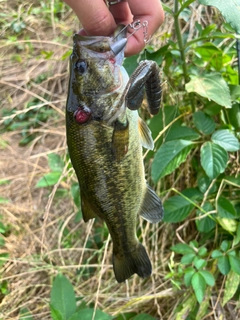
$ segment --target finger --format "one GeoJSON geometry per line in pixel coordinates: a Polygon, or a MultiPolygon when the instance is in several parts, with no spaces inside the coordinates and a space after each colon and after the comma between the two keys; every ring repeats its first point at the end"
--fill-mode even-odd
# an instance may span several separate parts
{"type": "Polygon", "coordinates": [[[132,22],[133,20],[133,16],[129,7],[128,2],[122,2],[112,5],[109,6],[109,9],[117,25],[118,24],[122,24],[126,25],[132,22]]]}
{"type": "MultiPolygon", "coordinates": [[[[164,19],[164,13],[161,4],[160,0],[150,0],[146,1],[138,0],[128,0],[129,7],[133,15],[133,19],[134,21],[139,19],[142,23],[145,19],[148,23],[148,37],[150,37],[159,27],[162,23],[164,19]]],[[[133,36],[129,37],[127,45],[125,51],[125,55],[127,56],[139,53],[143,49],[145,45],[143,32],[140,30],[136,32],[133,36]]],[[[131,28],[129,31],[131,32],[131,28]]]]}
{"type": "Polygon", "coordinates": [[[116,28],[116,24],[113,17],[108,8],[103,0],[87,0],[83,1],[77,0],[64,0],[74,11],[78,17],[87,35],[103,36],[107,36],[112,34],[116,28]]]}

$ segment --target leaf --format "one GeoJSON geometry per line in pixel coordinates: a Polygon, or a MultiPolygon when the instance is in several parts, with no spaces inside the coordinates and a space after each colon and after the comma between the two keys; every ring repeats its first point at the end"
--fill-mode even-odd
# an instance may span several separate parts
{"type": "Polygon", "coordinates": [[[59,180],[61,176],[61,172],[51,172],[45,175],[37,182],[36,187],[37,188],[44,187],[48,187],[56,184],[59,180]]]}
{"type": "Polygon", "coordinates": [[[217,219],[218,223],[222,226],[222,228],[230,233],[232,233],[236,231],[237,227],[237,221],[232,219],[227,218],[223,218],[219,217],[217,219]]]}
{"type": "Polygon", "coordinates": [[[240,22],[239,18],[240,14],[240,10],[239,1],[235,0],[227,0],[229,1],[221,0],[198,0],[199,3],[205,5],[211,6],[215,6],[219,10],[226,20],[232,27],[237,33],[240,33],[240,22]]]}
{"type": "Polygon", "coordinates": [[[223,306],[233,297],[237,290],[240,283],[240,276],[237,274],[232,270],[231,270],[227,276],[226,282],[225,283],[225,287],[223,300],[222,304],[223,306]]]}
{"type": "Polygon", "coordinates": [[[192,267],[190,267],[186,269],[185,272],[184,279],[184,283],[186,286],[190,286],[191,285],[191,281],[192,277],[195,273],[196,272],[194,268],[192,267]]]}
{"type": "Polygon", "coordinates": [[[206,61],[208,65],[212,66],[216,71],[221,71],[221,70],[223,66],[223,51],[216,46],[212,43],[204,43],[204,45],[199,45],[201,46],[196,47],[195,52],[199,54],[201,56],[202,60],[206,61]]]}
{"type": "Polygon", "coordinates": [[[51,316],[53,320],[65,320],[65,319],[60,311],[56,309],[50,304],[50,306],[51,316]]]}
{"type": "Polygon", "coordinates": [[[223,256],[223,253],[219,250],[214,250],[211,255],[213,259],[214,258],[215,259],[223,256]]]}
{"type": "Polygon", "coordinates": [[[229,272],[231,268],[228,256],[224,255],[221,256],[223,257],[218,258],[218,262],[217,264],[220,271],[223,275],[227,275],[229,272]]]}
{"type": "Polygon", "coordinates": [[[230,249],[231,245],[230,241],[225,240],[221,242],[220,249],[224,252],[226,252],[230,249]]]}
{"type": "Polygon", "coordinates": [[[155,320],[157,319],[145,313],[141,314],[140,314],[136,316],[133,318],[131,319],[136,320],[155,320]]]}
{"type": "Polygon", "coordinates": [[[201,111],[198,111],[193,114],[193,120],[195,125],[198,130],[204,134],[211,134],[215,129],[216,125],[212,118],[208,115],[201,111]]]}
{"type": "Polygon", "coordinates": [[[20,316],[19,320],[34,320],[31,314],[27,308],[24,308],[20,310],[20,312],[19,316],[20,316]]]}
{"type": "Polygon", "coordinates": [[[213,133],[211,140],[216,144],[220,146],[227,151],[232,152],[238,151],[240,147],[238,140],[230,130],[224,129],[226,130],[218,130],[213,133]]]}
{"type": "Polygon", "coordinates": [[[224,172],[225,168],[226,168],[228,159],[228,155],[226,151],[221,147],[211,142],[205,142],[202,146],[200,152],[200,154],[201,164],[209,178],[212,179],[216,178],[220,173],[224,172]]]}
{"type": "Polygon", "coordinates": [[[72,285],[68,279],[63,275],[62,274],[58,274],[55,278],[53,284],[51,292],[50,304],[54,309],[62,314],[64,320],[66,320],[69,318],[75,313],[76,309],[76,300],[74,290],[72,285]]]}
{"type": "Polygon", "coordinates": [[[191,312],[195,309],[196,304],[196,300],[194,296],[195,295],[190,295],[190,296],[183,304],[181,311],[177,312],[176,316],[176,320],[180,320],[187,319],[187,317],[190,313],[191,312]]]}
{"type": "Polygon", "coordinates": [[[188,245],[183,243],[179,243],[175,245],[170,248],[171,250],[175,252],[183,255],[190,254],[194,254],[195,257],[196,254],[193,248],[192,248],[188,245]]]}
{"type": "Polygon", "coordinates": [[[196,140],[201,137],[200,136],[196,131],[188,127],[184,126],[182,126],[178,124],[178,125],[175,126],[173,125],[168,132],[166,136],[166,141],[181,139],[188,140],[196,140]]]}
{"type": "Polygon", "coordinates": [[[52,172],[53,171],[58,172],[62,172],[64,167],[64,164],[61,158],[58,154],[52,153],[53,154],[48,154],[48,164],[52,172]]]}
{"type": "Polygon", "coordinates": [[[229,88],[227,84],[221,75],[217,73],[212,72],[208,74],[207,73],[203,74],[200,76],[191,75],[191,80],[187,83],[185,87],[188,92],[195,92],[199,94],[201,96],[214,101],[218,104],[227,108],[231,108],[231,100],[229,88]]]}
{"type": "Polygon", "coordinates": [[[201,269],[206,266],[207,262],[203,259],[199,259],[199,258],[197,255],[194,261],[194,265],[198,270],[201,269]]]}
{"type": "Polygon", "coordinates": [[[205,270],[200,270],[199,273],[200,274],[204,277],[206,284],[210,286],[214,286],[215,282],[215,278],[214,277],[209,271],[205,270]]]}
{"type": "Polygon", "coordinates": [[[240,258],[229,254],[228,255],[231,268],[236,274],[240,275],[240,258]]]}
{"type": "Polygon", "coordinates": [[[174,140],[163,143],[155,155],[153,160],[151,172],[152,178],[155,183],[161,178],[174,171],[180,164],[186,160],[186,158],[190,151],[193,145],[192,141],[184,140],[174,140]]]}
{"type": "Polygon", "coordinates": [[[237,213],[232,203],[226,198],[222,196],[221,195],[218,199],[217,204],[217,211],[218,215],[222,218],[233,219],[237,218],[237,213]]]}
{"type": "Polygon", "coordinates": [[[194,207],[194,204],[189,201],[196,201],[202,200],[202,195],[197,188],[190,188],[182,191],[182,195],[175,196],[168,199],[164,202],[164,219],[162,219],[166,222],[173,222],[173,223],[182,221],[190,214],[194,207]]]}
{"type": "Polygon", "coordinates": [[[171,223],[176,223],[182,221],[190,214],[194,207],[187,199],[185,199],[181,196],[175,196],[168,199],[164,202],[164,216],[163,221],[171,223]]]}
{"type": "Polygon", "coordinates": [[[71,185],[71,194],[75,204],[77,208],[80,208],[80,193],[79,184],[77,183],[75,183],[71,185]]]}
{"type": "MultiPolygon", "coordinates": [[[[204,214],[203,212],[199,210],[198,209],[196,213],[198,217],[201,217],[203,214],[205,217],[199,220],[195,220],[195,221],[198,231],[205,233],[207,233],[213,229],[215,228],[216,224],[215,220],[209,217],[210,215],[209,216],[205,216],[206,213],[213,210],[213,206],[208,202],[206,202],[202,208],[205,212],[204,214]]],[[[212,214],[211,216],[213,216],[212,214]]]]}
{"type": "Polygon", "coordinates": [[[181,259],[181,263],[184,264],[191,264],[196,256],[196,253],[188,253],[190,254],[185,254],[181,259]]]}
{"type": "MultiPolygon", "coordinates": [[[[92,308],[86,308],[80,310],[70,317],[68,320],[78,320],[82,319],[87,320],[91,320],[93,319],[94,309],[92,308]]],[[[95,315],[94,320],[111,320],[112,318],[113,317],[109,315],[100,310],[97,309],[95,315]]]]}
{"type": "Polygon", "coordinates": [[[204,297],[205,292],[206,288],[206,283],[204,277],[198,272],[197,272],[192,276],[191,281],[191,283],[193,288],[198,302],[201,303],[204,297]]]}

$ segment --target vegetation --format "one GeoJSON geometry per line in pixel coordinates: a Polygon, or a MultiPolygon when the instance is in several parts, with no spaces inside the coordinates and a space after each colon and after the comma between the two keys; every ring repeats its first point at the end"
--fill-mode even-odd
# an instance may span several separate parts
{"type": "Polygon", "coordinates": [[[176,0],[162,1],[166,12],[166,21],[141,54],[125,59],[125,66],[130,74],[141,59],[155,60],[161,66],[163,99],[161,112],[151,119],[144,108],[140,112],[147,122],[155,140],[155,151],[143,152],[148,181],[164,201],[165,215],[163,223],[153,226],[139,218],[138,235],[148,250],[153,266],[153,275],[145,280],[135,276],[124,284],[117,284],[113,274],[111,260],[111,242],[105,225],[99,220],[86,224],[82,221],[78,184],[67,154],[64,119],[68,80],[68,58],[71,52],[72,41],[70,36],[79,29],[77,19],[66,5],[59,0],[23,2],[2,0],[0,4],[0,20],[2,35],[0,42],[1,87],[0,154],[0,319],[97,319],[134,320],[167,319],[237,319],[240,315],[239,307],[240,283],[240,181],[239,168],[240,104],[240,91],[236,42],[240,35],[239,8],[235,1],[229,0],[227,9],[221,0],[176,0]]]}

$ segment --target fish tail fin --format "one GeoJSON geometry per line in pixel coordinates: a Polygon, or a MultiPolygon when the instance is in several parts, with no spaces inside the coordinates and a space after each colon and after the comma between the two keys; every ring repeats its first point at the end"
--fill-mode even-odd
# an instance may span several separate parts
{"type": "Polygon", "coordinates": [[[123,282],[135,273],[139,275],[139,276],[143,278],[148,277],[151,275],[152,271],[152,267],[147,253],[143,245],[139,242],[135,251],[123,253],[123,255],[117,254],[113,254],[113,267],[115,275],[116,280],[120,283],[123,282]]]}

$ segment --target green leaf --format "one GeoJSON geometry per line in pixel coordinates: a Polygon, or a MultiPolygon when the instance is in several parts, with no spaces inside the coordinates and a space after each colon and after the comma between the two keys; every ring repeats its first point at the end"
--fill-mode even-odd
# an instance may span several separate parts
{"type": "Polygon", "coordinates": [[[61,172],[51,172],[45,175],[37,182],[36,186],[37,188],[44,187],[48,187],[56,184],[59,180],[61,176],[61,172]]]}
{"type": "Polygon", "coordinates": [[[206,256],[208,251],[206,247],[201,247],[200,249],[199,247],[198,254],[201,258],[202,257],[206,256]]]}
{"type": "Polygon", "coordinates": [[[52,153],[53,154],[48,154],[48,164],[52,172],[53,171],[58,172],[62,172],[64,167],[64,164],[61,158],[58,154],[52,153]]]}
{"type": "Polygon", "coordinates": [[[62,274],[58,274],[55,278],[52,286],[50,302],[51,306],[56,310],[62,315],[64,320],[66,320],[69,318],[75,313],[76,309],[76,300],[74,290],[72,285],[68,279],[63,275],[62,274]]]}
{"type": "Polygon", "coordinates": [[[19,317],[20,316],[19,320],[34,320],[30,312],[27,308],[22,308],[20,311],[19,317]]]}
{"type": "Polygon", "coordinates": [[[232,270],[231,270],[227,276],[226,282],[225,283],[225,287],[223,300],[222,304],[223,306],[233,297],[237,290],[240,283],[240,276],[237,274],[232,270]]]}
{"type": "Polygon", "coordinates": [[[201,111],[198,111],[193,114],[193,120],[195,125],[198,130],[204,134],[211,134],[215,129],[216,125],[212,118],[208,115],[201,111]]]}
{"type": "Polygon", "coordinates": [[[187,199],[185,199],[181,196],[175,196],[168,199],[164,202],[164,217],[163,221],[171,223],[176,223],[182,221],[190,214],[194,207],[187,199]]]}
{"type": "MultiPolygon", "coordinates": [[[[211,182],[212,184],[212,179],[209,178],[204,172],[200,172],[197,178],[197,181],[199,189],[204,195],[207,190],[208,190],[208,195],[209,194],[213,193],[217,191],[217,186],[215,182],[211,187],[209,191],[208,189],[209,189],[211,182]]],[[[210,211],[210,210],[211,209],[207,210],[210,211]]]]}
{"type": "Polygon", "coordinates": [[[226,168],[228,159],[228,155],[226,151],[221,147],[211,142],[205,142],[202,146],[200,152],[201,164],[209,178],[212,179],[216,178],[220,173],[224,172],[225,168],[226,168]]]}
{"type": "MultiPolygon", "coordinates": [[[[94,309],[92,308],[86,308],[80,310],[70,317],[68,320],[78,320],[82,319],[87,320],[92,320],[93,318],[94,309]]],[[[94,320],[111,320],[112,318],[113,317],[109,315],[100,310],[97,309],[95,315],[94,320]]]]}
{"type": "Polygon", "coordinates": [[[161,146],[155,155],[152,165],[151,173],[153,181],[156,183],[161,178],[174,171],[180,164],[186,160],[186,158],[190,151],[193,145],[193,141],[183,140],[173,140],[165,143],[161,145],[161,146]]]}
{"type": "Polygon", "coordinates": [[[207,62],[207,64],[214,68],[217,71],[221,71],[221,70],[223,66],[223,51],[216,46],[212,43],[204,43],[204,45],[201,45],[195,48],[195,52],[199,54],[201,57],[201,59],[207,62]]]}
{"type": "Polygon", "coordinates": [[[222,218],[233,219],[237,218],[237,213],[232,203],[226,198],[222,196],[221,195],[218,199],[217,204],[217,209],[218,215],[222,218]]]}
{"type": "Polygon", "coordinates": [[[211,255],[212,257],[213,258],[215,259],[219,258],[223,256],[223,253],[219,250],[214,250],[211,255]]]}
{"type": "Polygon", "coordinates": [[[6,198],[0,197],[0,204],[8,203],[9,201],[10,200],[6,198]]]}
{"type": "Polygon", "coordinates": [[[224,252],[226,252],[230,249],[231,245],[230,241],[225,240],[221,242],[220,249],[224,252]]]}
{"type": "Polygon", "coordinates": [[[50,306],[51,316],[53,320],[65,320],[65,319],[60,311],[56,309],[50,304],[50,306]]]}
{"type": "Polygon", "coordinates": [[[222,226],[222,228],[230,233],[232,233],[236,231],[237,229],[237,221],[233,219],[217,217],[216,219],[218,223],[222,226]]]}
{"type": "Polygon", "coordinates": [[[166,136],[166,140],[164,141],[178,140],[176,139],[192,140],[196,140],[200,138],[200,135],[194,130],[188,127],[184,126],[182,126],[178,124],[178,125],[172,125],[166,136]]]}
{"type": "Polygon", "coordinates": [[[221,256],[223,257],[218,258],[218,262],[217,264],[220,271],[223,275],[227,275],[229,272],[231,268],[228,256],[224,255],[221,256]]]}
{"type": "Polygon", "coordinates": [[[240,275],[240,258],[229,254],[228,255],[231,268],[236,274],[240,275]]]}
{"type": "Polygon", "coordinates": [[[227,2],[224,0],[198,0],[199,3],[204,5],[215,6],[222,14],[226,20],[232,27],[236,32],[240,34],[240,22],[239,18],[240,14],[240,9],[239,2],[236,0],[228,0],[227,2]]]}
{"type": "Polygon", "coordinates": [[[190,267],[186,269],[185,272],[184,279],[184,283],[186,286],[190,286],[191,285],[191,281],[192,277],[196,272],[194,268],[192,267],[190,267]]]}
{"type": "Polygon", "coordinates": [[[134,55],[130,57],[124,59],[124,61],[123,65],[127,72],[129,76],[134,72],[138,65],[138,61],[139,55],[134,55]]]}
{"type": "Polygon", "coordinates": [[[205,233],[207,233],[216,227],[216,223],[213,219],[208,216],[205,216],[206,213],[213,210],[213,206],[208,202],[206,202],[202,208],[205,212],[204,213],[198,209],[196,213],[198,217],[201,217],[203,214],[205,217],[199,220],[195,220],[198,231],[205,233]]]}
{"type": "Polygon", "coordinates": [[[215,278],[214,277],[209,271],[205,270],[200,270],[199,273],[200,274],[204,277],[206,284],[210,286],[214,286],[215,282],[215,278]]]}
{"type": "Polygon", "coordinates": [[[170,248],[171,250],[175,252],[183,255],[190,254],[194,254],[195,257],[196,254],[193,248],[192,248],[188,245],[183,243],[179,243],[175,245],[170,248]]]}
{"type": "Polygon", "coordinates": [[[232,152],[238,151],[240,146],[238,140],[230,130],[224,129],[226,130],[219,130],[213,133],[211,140],[216,144],[220,146],[227,151],[232,152]]]}
{"type": "Polygon", "coordinates": [[[77,208],[80,208],[80,191],[79,184],[77,183],[75,183],[71,185],[71,194],[75,204],[77,208]]]}
{"type": "Polygon", "coordinates": [[[200,76],[191,75],[191,80],[187,83],[185,87],[188,92],[195,92],[199,94],[201,96],[214,101],[218,104],[227,108],[231,108],[231,100],[229,88],[226,82],[221,75],[217,73],[212,72],[208,74],[207,73],[203,74],[200,76]]]}
{"type": "Polygon", "coordinates": [[[190,254],[185,254],[181,259],[181,263],[184,264],[191,264],[196,256],[196,253],[188,253],[190,254]]]}
{"type": "Polygon", "coordinates": [[[196,256],[194,262],[195,267],[199,270],[200,269],[201,269],[206,266],[207,262],[203,259],[200,258],[196,256]]]}
{"type": "Polygon", "coordinates": [[[201,303],[204,297],[205,292],[206,288],[206,283],[204,277],[198,272],[197,272],[192,276],[191,281],[191,283],[193,288],[198,302],[201,303]]]}
{"type": "MultiPolygon", "coordinates": [[[[187,319],[187,317],[191,311],[195,309],[196,304],[196,300],[193,294],[185,300],[182,306],[182,309],[178,312],[177,312],[176,316],[176,320],[180,320],[187,319]]],[[[178,308],[177,309],[178,311],[178,308]]]]}
{"type": "Polygon", "coordinates": [[[193,202],[197,200],[197,201],[202,200],[202,195],[199,191],[198,189],[194,188],[184,189],[181,197],[180,195],[172,197],[168,199],[164,202],[164,219],[162,219],[166,222],[171,222],[173,223],[183,221],[191,212],[194,208],[194,204],[190,202],[190,200],[193,202]]]}
{"type": "Polygon", "coordinates": [[[155,320],[157,319],[145,313],[142,314],[140,314],[134,317],[133,320],[146,320],[144,319],[149,320],[155,320]]]}
{"type": "Polygon", "coordinates": [[[114,320],[130,320],[130,319],[132,320],[133,317],[137,315],[136,312],[128,312],[126,313],[120,314],[115,317],[114,316],[114,320]]]}

